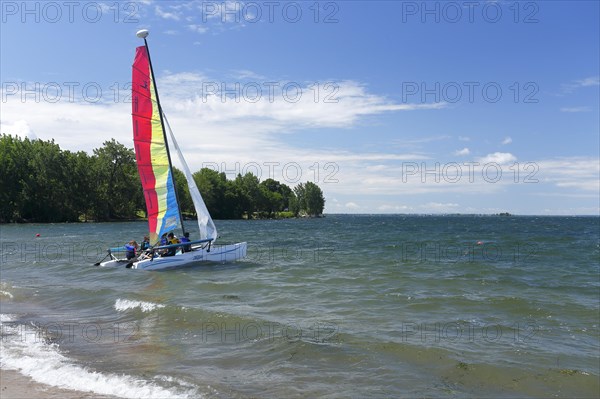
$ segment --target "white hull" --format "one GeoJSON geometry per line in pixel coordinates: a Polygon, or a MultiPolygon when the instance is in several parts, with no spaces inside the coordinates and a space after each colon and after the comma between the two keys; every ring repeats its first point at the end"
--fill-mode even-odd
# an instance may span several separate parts
{"type": "Polygon", "coordinates": [[[246,257],[247,243],[245,242],[235,244],[211,246],[210,251],[205,248],[196,247],[193,251],[184,253],[178,252],[175,256],[158,257],[136,261],[132,260],[115,259],[99,264],[103,267],[125,267],[133,261],[131,265],[131,269],[150,270],[164,270],[190,266],[204,262],[221,263],[233,262],[246,257]]]}

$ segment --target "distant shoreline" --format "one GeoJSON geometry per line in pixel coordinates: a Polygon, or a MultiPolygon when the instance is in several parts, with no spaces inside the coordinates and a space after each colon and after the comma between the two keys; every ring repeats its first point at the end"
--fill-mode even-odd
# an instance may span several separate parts
{"type": "MultiPolygon", "coordinates": [[[[432,214],[428,213],[416,214],[401,214],[373,213],[358,214],[348,213],[329,213],[318,216],[292,217],[255,218],[249,219],[245,218],[239,219],[213,219],[216,221],[249,221],[272,220],[294,220],[317,219],[325,218],[329,216],[377,217],[395,216],[410,217],[501,217],[552,217],[556,218],[567,217],[595,217],[600,218],[600,215],[546,215],[534,214],[530,215],[524,214],[461,214],[457,213],[445,214],[432,214]]],[[[99,223],[121,223],[144,222],[148,219],[140,218],[140,219],[98,221],[61,222],[39,222],[31,221],[9,222],[0,222],[0,226],[5,225],[18,225],[41,224],[76,224],[99,223]]],[[[198,219],[185,219],[185,221],[194,221],[198,219]]]]}

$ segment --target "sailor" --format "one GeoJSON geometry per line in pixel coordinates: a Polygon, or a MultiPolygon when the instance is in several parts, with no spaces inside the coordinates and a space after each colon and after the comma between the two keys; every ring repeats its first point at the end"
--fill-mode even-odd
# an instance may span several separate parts
{"type": "MultiPolygon", "coordinates": [[[[167,237],[167,242],[172,245],[175,244],[179,244],[181,241],[172,233],[174,232],[170,232],[167,237]]],[[[173,248],[168,248],[167,253],[163,256],[174,256],[176,253],[177,247],[171,247],[173,248]]]]}
{"type": "Polygon", "coordinates": [[[140,246],[140,250],[142,251],[146,251],[150,247],[149,238],[146,234],[140,246]]]}
{"type": "MultiPolygon", "coordinates": [[[[164,233],[161,237],[160,239],[159,246],[164,246],[168,244],[167,233],[164,233]]],[[[158,254],[161,256],[167,255],[166,254],[168,250],[164,249],[160,250],[158,250],[158,254]]]]}
{"type": "Polygon", "coordinates": [[[167,237],[167,233],[164,233],[161,237],[160,244],[161,246],[166,245],[167,245],[168,241],[167,237]]]}
{"type": "MultiPolygon", "coordinates": [[[[181,243],[187,243],[191,242],[189,238],[189,232],[185,232],[184,235],[185,236],[181,238],[181,243]]],[[[182,251],[185,252],[191,252],[191,245],[186,245],[182,247],[182,251]]]]}
{"type": "Polygon", "coordinates": [[[136,251],[138,247],[138,245],[135,240],[131,240],[128,244],[125,244],[126,255],[127,261],[136,257],[136,251]]]}

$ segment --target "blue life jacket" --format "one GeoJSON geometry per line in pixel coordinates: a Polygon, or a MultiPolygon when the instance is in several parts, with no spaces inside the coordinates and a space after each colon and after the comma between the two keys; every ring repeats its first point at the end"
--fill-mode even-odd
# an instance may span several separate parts
{"type": "Polygon", "coordinates": [[[135,258],[136,254],[135,253],[135,247],[131,245],[127,244],[124,246],[126,250],[126,257],[128,260],[134,258],[135,258]]]}
{"type": "MultiPolygon", "coordinates": [[[[186,246],[182,246],[183,253],[184,252],[191,252],[191,245],[184,245],[186,246]]],[[[181,243],[186,243],[191,242],[188,237],[187,239],[185,236],[180,239],[181,243]]]]}

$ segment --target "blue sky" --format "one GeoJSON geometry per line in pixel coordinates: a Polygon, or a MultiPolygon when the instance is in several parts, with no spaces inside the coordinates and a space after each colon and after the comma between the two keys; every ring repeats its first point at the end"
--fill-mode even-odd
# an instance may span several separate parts
{"type": "Polygon", "coordinates": [[[600,13],[598,1],[427,1],[217,2],[203,1],[146,1],[130,2],[1,2],[1,132],[54,140],[65,149],[90,151],[112,137],[132,147],[128,84],[138,29],[146,28],[163,107],[193,171],[208,166],[229,173],[252,171],[264,179],[270,176],[291,186],[301,181],[314,181],[324,189],[328,213],[446,213],[599,214],[600,197],[599,137],[600,13]]]}

